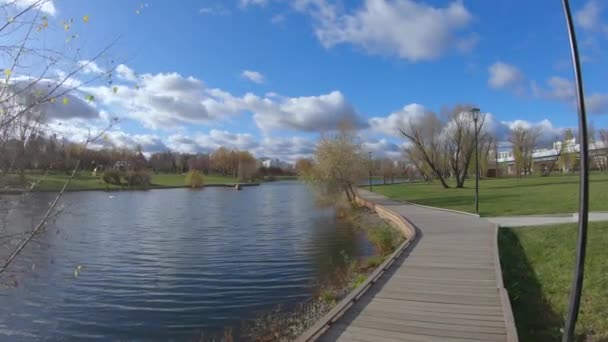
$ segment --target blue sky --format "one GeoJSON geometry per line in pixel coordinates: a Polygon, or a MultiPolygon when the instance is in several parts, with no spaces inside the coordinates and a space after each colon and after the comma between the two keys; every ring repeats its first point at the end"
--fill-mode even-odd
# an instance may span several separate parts
{"type": "MultiPolygon", "coordinates": [[[[121,39],[108,53],[95,61],[96,67],[78,76],[84,80],[99,71],[123,63],[123,68],[114,72],[113,86],[100,82],[82,86],[82,94],[95,94],[94,106],[101,116],[85,123],[80,117],[62,124],[75,130],[84,125],[102,125],[109,114],[121,117],[121,123],[109,133],[110,140],[117,145],[141,143],[148,152],[165,149],[193,152],[210,150],[222,144],[288,160],[309,155],[319,132],[332,129],[344,118],[357,121],[362,138],[375,153],[397,157],[403,141],[395,132],[398,126],[424,109],[438,111],[444,106],[471,102],[492,115],[494,126],[504,128],[521,119],[530,125],[541,125],[551,136],[563,128],[576,126],[569,48],[561,4],[558,0],[522,1],[518,0],[472,1],[365,0],[361,1],[300,0],[196,1],[102,1],[56,0],[43,9],[54,22],[76,18],[73,31],[78,30],[83,56],[91,56],[119,35],[121,39]],[[84,14],[90,18],[86,26],[79,22],[84,14]],[[116,95],[109,91],[112,86],[119,87],[116,95]]],[[[608,127],[608,70],[604,64],[608,53],[608,3],[601,0],[575,0],[570,2],[574,10],[584,67],[585,86],[591,120],[598,129],[608,127]]],[[[47,40],[63,41],[64,32],[58,30],[47,33],[47,40]]]]}

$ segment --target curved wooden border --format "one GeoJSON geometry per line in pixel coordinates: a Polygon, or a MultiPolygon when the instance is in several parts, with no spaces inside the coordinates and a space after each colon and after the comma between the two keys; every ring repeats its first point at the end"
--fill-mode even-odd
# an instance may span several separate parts
{"type": "Polygon", "coordinates": [[[495,232],[494,244],[495,250],[495,261],[494,259],[498,294],[502,305],[502,306],[508,342],[518,342],[518,337],[517,330],[509,297],[507,289],[504,287],[504,283],[502,275],[502,268],[499,253],[498,236],[500,228],[498,224],[493,224],[495,232]]]}
{"type": "Polygon", "coordinates": [[[300,342],[313,341],[320,336],[334,323],[357,301],[358,301],[369,288],[378,281],[383,274],[391,267],[394,262],[417,238],[417,231],[414,225],[401,215],[380,205],[365,200],[359,197],[355,198],[359,204],[373,210],[382,218],[389,221],[399,228],[406,239],[383,263],[376,268],[364,282],[345,297],[339,303],[312,326],[295,340],[300,342]]]}

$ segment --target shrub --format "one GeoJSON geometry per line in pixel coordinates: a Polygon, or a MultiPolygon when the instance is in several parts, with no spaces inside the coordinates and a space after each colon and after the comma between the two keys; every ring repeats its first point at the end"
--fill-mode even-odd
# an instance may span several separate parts
{"type": "Polygon", "coordinates": [[[146,186],[150,185],[151,179],[151,177],[149,173],[144,171],[130,171],[126,173],[125,178],[128,185],[129,186],[146,186]]]}
{"type": "Polygon", "coordinates": [[[185,184],[188,186],[192,188],[198,188],[203,186],[204,184],[204,179],[203,174],[196,170],[192,170],[187,173],[185,180],[185,184]]]}
{"type": "Polygon", "coordinates": [[[377,267],[381,265],[384,260],[384,257],[382,256],[371,256],[373,257],[369,257],[366,261],[364,267],[365,270],[371,269],[375,269],[377,267]]]}
{"type": "Polygon", "coordinates": [[[375,247],[380,254],[385,255],[390,254],[393,250],[395,245],[396,235],[397,232],[391,227],[385,224],[383,224],[373,229],[368,232],[368,237],[371,242],[375,247]]]}
{"type": "Polygon", "coordinates": [[[102,180],[106,183],[109,184],[120,185],[121,183],[120,174],[118,171],[112,170],[105,170],[102,176],[102,180]]]}

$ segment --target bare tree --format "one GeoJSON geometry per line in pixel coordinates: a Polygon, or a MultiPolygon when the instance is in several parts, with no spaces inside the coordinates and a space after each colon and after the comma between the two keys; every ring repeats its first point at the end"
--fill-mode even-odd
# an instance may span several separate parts
{"type": "Polygon", "coordinates": [[[605,171],[603,172],[608,172],[608,130],[604,129],[600,129],[598,132],[598,136],[599,140],[596,143],[598,148],[596,150],[596,161],[600,170],[605,171]]]}
{"type": "Polygon", "coordinates": [[[442,123],[437,117],[435,113],[428,112],[419,120],[414,121],[410,119],[409,123],[404,127],[400,129],[401,134],[411,143],[412,152],[409,157],[419,158],[420,162],[431,170],[433,174],[441,183],[444,188],[450,188],[445,179],[445,172],[442,168],[442,162],[444,155],[443,150],[444,145],[441,138],[442,128],[442,123]]]}
{"type": "Polygon", "coordinates": [[[463,188],[468,173],[469,167],[472,157],[475,152],[475,135],[477,134],[481,146],[485,140],[485,134],[480,134],[484,128],[485,118],[485,114],[480,114],[477,124],[477,133],[475,130],[475,124],[472,117],[469,113],[471,106],[457,105],[448,113],[449,119],[445,126],[443,134],[446,146],[446,154],[450,167],[452,175],[456,180],[456,188],[463,188]]]}
{"type": "Polygon", "coordinates": [[[531,174],[533,157],[532,154],[537,145],[538,138],[540,137],[540,130],[535,127],[526,127],[520,124],[518,124],[510,130],[509,141],[512,145],[513,154],[517,176],[526,175],[531,174]]]}

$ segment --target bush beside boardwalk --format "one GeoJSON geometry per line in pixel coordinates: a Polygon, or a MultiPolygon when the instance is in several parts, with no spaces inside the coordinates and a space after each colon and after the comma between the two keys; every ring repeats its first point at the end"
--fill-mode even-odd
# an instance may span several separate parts
{"type": "Polygon", "coordinates": [[[364,282],[367,278],[403,241],[404,237],[398,230],[388,224],[373,212],[365,208],[357,208],[350,211],[341,217],[354,227],[364,231],[371,244],[375,247],[376,255],[361,259],[353,259],[343,254],[342,266],[337,269],[332,276],[323,283],[319,284],[315,296],[311,299],[293,308],[284,310],[280,307],[273,311],[260,316],[257,320],[249,323],[244,329],[245,337],[252,340],[261,341],[290,341],[295,339],[312,326],[352,291],[364,282]]]}
{"type": "MultiPolygon", "coordinates": [[[[535,177],[496,179],[485,179],[480,182],[479,199],[481,216],[500,216],[565,213],[575,213],[578,209],[578,175],[570,175],[564,176],[555,175],[547,177],[535,177]]],[[[445,189],[437,182],[421,182],[417,183],[400,184],[381,186],[374,186],[373,191],[377,192],[394,199],[425,205],[470,212],[474,212],[474,196],[475,188],[473,182],[468,182],[466,188],[461,189],[453,188],[445,189]]],[[[590,179],[590,211],[608,211],[608,173],[592,173],[590,179]]]]}
{"type": "MultiPolygon", "coordinates": [[[[524,342],[529,341],[561,341],[561,332],[568,303],[574,265],[577,233],[575,223],[550,227],[501,228],[499,235],[499,246],[504,280],[510,296],[520,340],[524,342]]],[[[608,341],[608,262],[608,222],[590,223],[589,231],[584,283],[580,311],[577,326],[578,341],[608,341]]]]}

